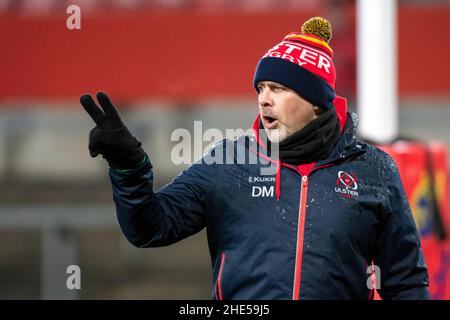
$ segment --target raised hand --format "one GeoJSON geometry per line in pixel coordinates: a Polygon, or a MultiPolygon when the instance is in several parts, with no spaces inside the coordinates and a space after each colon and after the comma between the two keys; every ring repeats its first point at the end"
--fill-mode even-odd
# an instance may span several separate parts
{"type": "Polygon", "coordinates": [[[96,97],[101,107],[100,109],[90,95],[84,95],[80,97],[80,103],[93,120],[96,125],[90,132],[89,137],[89,151],[92,158],[102,154],[111,167],[122,169],[132,169],[142,162],[145,156],[145,153],[141,146],[141,142],[136,139],[129,131],[122,121],[117,110],[112,103],[108,96],[104,92],[99,92],[96,97]]]}

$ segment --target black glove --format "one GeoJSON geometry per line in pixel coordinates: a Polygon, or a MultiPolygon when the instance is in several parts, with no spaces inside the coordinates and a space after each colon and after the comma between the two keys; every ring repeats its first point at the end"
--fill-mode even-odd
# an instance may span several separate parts
{"type": "Polygon", "coordinates": [[[123,123],[120,118],[119,114],[107,95],[101,91],[97,95],[97,99],[103,111],[98,107],[90,95],[84,95],[80,97],[80,102],[86,111],[97,125],[90,131],[89,138],[89,150],[91,157],[95,157],[99,154],[102,154],[104,159],[106,159],[110,167],[121,169],[131,169],[136,167],[145,159],[145,152],[141,146],[141,142],[134,137],[123,123]]]}

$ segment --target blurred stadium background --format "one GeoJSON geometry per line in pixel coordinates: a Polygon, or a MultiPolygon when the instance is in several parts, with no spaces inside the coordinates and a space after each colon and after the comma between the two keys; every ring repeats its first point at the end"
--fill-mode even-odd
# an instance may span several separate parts
{"type": "MultiPolygon", "coordinates": [[[[77,299],[209,299],[211,285],[210,264],[205,231],[167,248],[140,250],[132,247],[123,237],[117,224],[106,167],[103,160],[90,158],[87,150],[88,132],[94,125],[78,103],[79,95],[106,91],[119,108],[128,126],[142,141],[154,164],[157,189],[171,180],[183,167],[170,162],[171,132],[178,127],[192,130],[194,120],[203,120],[203,128],[249,128],[257,112],[256,97],[252,84],[253,71],[260,56],[289,32],[297,30],[308,17],[322,15],[333,23],[334,34],[331,44],[334,50],[337,73],[337,93],[348,98],[351,110],[356,111],[356,72],[355,1],[298,0],[78,0],[0,0],[0,181],[0,299],[38,299],[42,298],[77,299]],[[81,266],[81,290],[65,290],[66,267],[73,264],[81,266]],[[67,7],[75,3],[81,7],[81,30],[66,29],[67,7]]],[[[450,44],[446,39],[450,29],[450,0],[399,0],[398,5],[398,82],[400,134],[425,141],[438,140],[450,146],[450,44]]]]}

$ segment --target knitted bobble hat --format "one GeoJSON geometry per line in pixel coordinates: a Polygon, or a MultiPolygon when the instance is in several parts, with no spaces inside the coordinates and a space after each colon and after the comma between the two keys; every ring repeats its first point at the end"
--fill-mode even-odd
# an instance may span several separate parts
{"type": "Polygon", "coordinates": [[[314,17],[305,22],[301,28],[301,32],[293,32],[284,37],[282,41],[269,50],[259,61],[255,73],[253,83],[256,90],[258,91],[257,85],[261,81],[271,81],[279,83],[295,91],[302,97],[314,105],[322,108],[328,110],[333,107],[333,101],[335,97],[334,89],[336,77],[335,68],[333,62],[333,51],[329,45],[332,35],[332,30],[330,22],[320,17],[314,17]]]}

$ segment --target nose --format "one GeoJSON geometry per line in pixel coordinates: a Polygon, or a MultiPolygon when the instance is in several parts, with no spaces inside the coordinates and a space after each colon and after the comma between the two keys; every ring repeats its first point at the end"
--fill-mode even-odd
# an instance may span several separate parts
{"type": "Polygon", "coordinates": [[[269,90],[268,89],[263,87],[263,88],[260,89],[258,96],[258,102],[261,107],[268,107],[272,106],[272,98],[269,90]]]}

